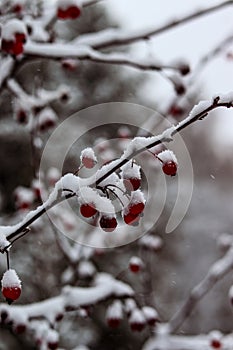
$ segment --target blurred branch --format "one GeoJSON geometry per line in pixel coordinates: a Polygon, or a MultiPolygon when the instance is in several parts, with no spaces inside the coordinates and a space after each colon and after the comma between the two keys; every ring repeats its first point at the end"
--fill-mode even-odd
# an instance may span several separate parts
{"type": "MultiPolygon", "coordinates": [[[[142,350],[195,350],[214,349],[210,344],[210,334],[190,335],[174,335],[166,334],[166,329],[162,335],[164,325],[162,325],[157,327],[161,327],[161,334],[156,334],[156,336],[149,339],[142,348],[142,350]]],[[[233,333],[226,335],[221,336],[221,347],[218,349],[232,350],[233,338],[233,333]]]]}
{"type": "Polygon", "coordinates": [[[200,72],[202,70],[203,70],[206,65],[220,53],[225,49],[227,45],[233,42],[233,35],[231,35],[227,37],[217,45],[204,56],[201,58],[192,74],[191,80],[193,83],[193,81],[200,72]]]}
{"type": "Polygon", "coordinates": [[[160,64],[147,59],[133,59],[127,54],[115,52],[116,53],[103,53],[93,49],[91,47],[84,45],[80,46],[71,44],[56,44],[30,43],[25,46],[25,53],[31,56],[43,58],[43,57],[57,59],[70,57],[71,58],[75,58],[81,60],[87,60],[100,63],[123,65],[131,66],[131,67],[143,70],[155,70],[160,71],[164,69],[176,70],[183,75],[189,73],[189,67],[187,64],[167,65],[160,64]]]}
{"type": "Polygon", "coordinates": [[[172,318],[169,323],[169,329],[171,333],[175,332],[183,323],[191,313],[199,300],[207,294],[211,290],[214,285],[233,269],[233,246],[227,251],[224,257],[223,257],[217,261],[212,265],[204,279],[196,286],[192,290],[188,298],[181,308],[177,312],[172,318]]]}
{"type": "MultiPolygon", "coordinates": [[[[93,40],[93,35],[87,36],[86,34],[85,38],[80,37],[80,41],[84,44],[90,45],[96,49],[100,49],[105,48],[111,46],[115,46],[131,44],[137,41],[142,40],[146,40],[152,36],[155,36],[163,33],[180,25],[188,22],[226,7],[233,5],[233,0],[229,0],[217,5],[195,12],[176,20],[174,20],[158,28],[154,28],[145,30],[134,31],[130,32],[117,29],[112,29],[107,32],[105,31],[95,34],[95,40],[93,40]],[[90,42],[88,39],[91,39],[92,45],[90,42]]],[[[76,41],[79,42],[79,39],[76,41]]]]}
{"type": "Polygon", "coordinates": [[[85,7],[90,6],[101,2],[104,0],[83,0],[82,2],[82,6],[85,7]]]}

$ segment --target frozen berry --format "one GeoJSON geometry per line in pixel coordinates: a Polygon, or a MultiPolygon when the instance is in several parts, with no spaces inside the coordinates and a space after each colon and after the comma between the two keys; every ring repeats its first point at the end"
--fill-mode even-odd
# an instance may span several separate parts
{"type": "Polygon", "coordinates": [[[82,204],[80,207],[80,212],[82,215],[83,216],[87,218],[94,216],[97,212],[97,211],[94,204],[92,203],[90,204],[82,204]]]}
{"type": "Polygon", "coordinates": [[[123,181],[124,183],[124,187],[125,185],[126,190],[130,191],[134,191],[138,189],[140,187],[141,183],[141,179],[139,178],[127,178],[126,180],[126,177],[123,181]]]}
{"type": "Polygon", "coordinates": [[[89,169],[93,168],[95,165],[95,161],[92,159],[87,157],[83,157],[82,162],[85,167],[89,169]]]}
{"type": "Polygon", "coordinates": [[[220,340],[216,339],[212,339],[211,342],[211,344],[210,344],[213,349],[221,349],[222,345],[220,340]]]}
{"type": "Polygon", "coordinates": [[[176,175],[177,171],[177,164],[173,161],[167,161],[169,162],[165,162],[162,167],[163,172],[167,175],[174,176],[176,175]]]}
{"type": "Polygon", "coordinates": [[[81,11],[79,7],[75,6],[72,6],[67,9],[67,14],[68,18],[73,19],[75,19],[79,17],[81,13],[81,11]]]}
{"type": "Polygon", "coordinates": [[[19,287],[3,287],[2,289],[2,293],[4,297],[5,297],[9,304],[10,303],[11,303],[19,298],[21,294],[21,288],[19,287]]]}
{"type": "Polygon", "coordinates": [[[129,225],[137,225],[140,219],[140,216],[139,215],[131,214],[129,211],[126,215],[125,213],[123,217],[125,223],[129,225]]]}
{"type": "Polygon", "coordinates": [[[120,325],[120,319],[115,317],[116,318],[112,317],[110,318],[108,318],[107,321],[109,327],[115,329],[113,328],[118,328],[120,325]]]}
{"type": "Polygon", "coordinates": [[[130,204],[129,206],[129,210],[130,214],[137,215],[143,212],[145,206],[143,202],[139,202],[139,203],[130,204]]]}
{"type": "Polygon", "coordinates": [[[58,342],[56,341],[53,342],[51,341],[47,343],[48,349],[55,350],[58,348],[58,342]]]}
{"type": "Polygon", "coordinates": [[[133,257],[131,258],[129,263],[129,267],[131,271],[131,272],[136,273],[138,273],[141,269],[143,264],[140,258],[139,258],[135,256],[136,257],[133,257]]]}
{"type": "Polygon", "coordinates": [[[24,333],[26,329],[26,325],[22,323],[17,325],[16,326],[14,329],[16,334],[20,334],[24,333]]]}
{"type": "Polygon", "coordinates": [[[18,276],[15,271],[16,270],[10,269],[4,273],[4,274],[1,281],[2,285],[2,293],[3,295],[6,299],[9,304],[18,299],[21,293],[21,282],[18,276]]]}
{"type": "Polygon", "coordinates": [[[105,231],[108,232],[110,232],[114,231],[117,226],[117,221],[115,217],[111,217],[103,215],[101,218],[99,223],[101,228],[105,231]]]}

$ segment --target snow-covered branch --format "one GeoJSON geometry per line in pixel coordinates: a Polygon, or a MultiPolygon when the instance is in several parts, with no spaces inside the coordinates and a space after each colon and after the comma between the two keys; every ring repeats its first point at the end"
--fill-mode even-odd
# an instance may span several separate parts
{"type": "Polygon", "coordinates": [[[127,31],[116,29],[105,30],[94,35],[92,34],[87,34],[83,36],[76,40],[76,43],[89,45],[96,49],[100,49],[112,46],[126,45],[142,40],[146,40],[152,36],[158,35],[174,28],[180,25],[188,22],[226,7],[233,5],[233,0],[229,0],[224,2],[202,10],[193,13],[176,20],[171,21],[160,27],[156,28],[149,28],[142,30],[137,30],[127,31]]]}
{"type": "Polygon", "coordinates": [[[228,273],[233,269],[233,245],[224,256],[212,265],[204,279],[196,286],[192,290],[188,298],[184,304],[177,312],[170,321],[169,324],[170,332],[174,332],[178,329],[193,310],[198,301],[206,294],[211,290],[214,285],[228,273]]]}
{"type": "MultiPolygon", "coordinates": [[[[208,115],[210,111],[220,107],[230,108],[233,107],[233,98],[232,93],[229,94],[215,97],[212,102],[208,101],[202,101],[192,109],[188,117],[181,122],[167,129],[160,135],[149,137],[135,137],[128,145],[120,158],[111,162],[108,164],[103,166],[92,176],[86,179],[82,179],[72,174],[67,174],[59,181],[57,183],[54,190],[46,202],[35,210],[29,213],[21,223],[11,227],[1,228],[1,230],[6,237],[8,241],[13,240],[31,224],[47,211],[63,201],[75,196],[79,196],[80,189],[85,187],[90,196],[94,195],[94,192],[89,187],[101,187],[101,184],[118,170],[139,154],[155,146],[165,142],[171,142],[176,134],[195,122],[202,119],[208,115]],[[64,196],[63,191],[65,189],[68,194],[64,196]]],[[[109,207],[112,203],[106,198],[102,198],[101,201],[107,201],[106,205],[109,207]]],[[[99,205],[101,204],[99,199],[97,198],[99,205]]]]}
{"type": "Polygon", "coordinates": [[[142,349],[143,350],[200,350],[218,349],[231,350],[233,342],[233,334],[223,335],[219,334],[220,341],[213,344],[219,344],[215,346],[217,347],[211,345],[215,336],[214,333],[215,331],[208,333],[210,334],[188,335],[171,335],[166,332],[166,325],[162,325],[159,327],[158,325],[158,332],[155,337],[153,337],[146,342],[142,349]]]}
{"type": "Polygon", "coordinates": [[[86,315],[85,308],[87,308],[109,299],[116,299],[116,300],[128,298],[134,296],[134,291],[129,285],[120,281],[105,273],[99,273],[96,277],[92,286],[88,287],[79,287],[65,286],[60,295],[36,303],[23,305],[13,305],[9,306],[5,304],[0,304],[0,318],[1,326],[11,324],[16,334],[25,333],[30,334],[30,341],[37,343],[38,338],[40,341],[40,349],[49,348],[54,349],[58,347],[47,346],[43,348],[42,343],[58,343],[59,339],[59,333],[54,329],[54,325],[63,318],[64,314],[68,312],[75,312],[82,317],[86,315]]]}

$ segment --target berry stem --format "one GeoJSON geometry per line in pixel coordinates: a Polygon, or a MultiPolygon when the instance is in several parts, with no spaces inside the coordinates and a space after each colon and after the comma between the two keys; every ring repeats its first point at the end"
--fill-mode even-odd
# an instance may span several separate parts
{"type": "Polygon", "coordinates": [[[6,253],[7,261],[7,270],[11,269],[10,268],[10,259],[9,252],[7,249],[6,253]]]}

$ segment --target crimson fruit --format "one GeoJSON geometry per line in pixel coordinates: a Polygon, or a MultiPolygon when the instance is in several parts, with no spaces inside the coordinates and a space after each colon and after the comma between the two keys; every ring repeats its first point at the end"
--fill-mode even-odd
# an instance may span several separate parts
{"type": "Polygon", "coordinates": [[[99,223],[101,228],[106,232],[110,232],[114,231],[117,226],[117,221],[115,217],[111,217],[103,215],[101,218],[99,223]]]}
{"type": "Polygon", "coordinates": [[[93,216],[97,213],[97,211],[94,204],[92,203],[89,204],[85,203],[87,204],[82,204],[80,207],[80,212],[84,217],[89,218],[93,216]]]}
{"type": "Polygon", "coordinates": [[[163,171],[166,175],[175,176],[177,172],[177,164],[173,161],[169,161],[164,163],[163,164],[162,169],[163,171]]]}
{"type": "Polygon", "coordinates": [[[21,288],[18,286],[13,287],[13,286],[11,287],[3,287],[2,289],[2,293],[4,297],[5,297],[9,304],[10,303],[11,303],[19,298],[21,294],[21,288]]]}

